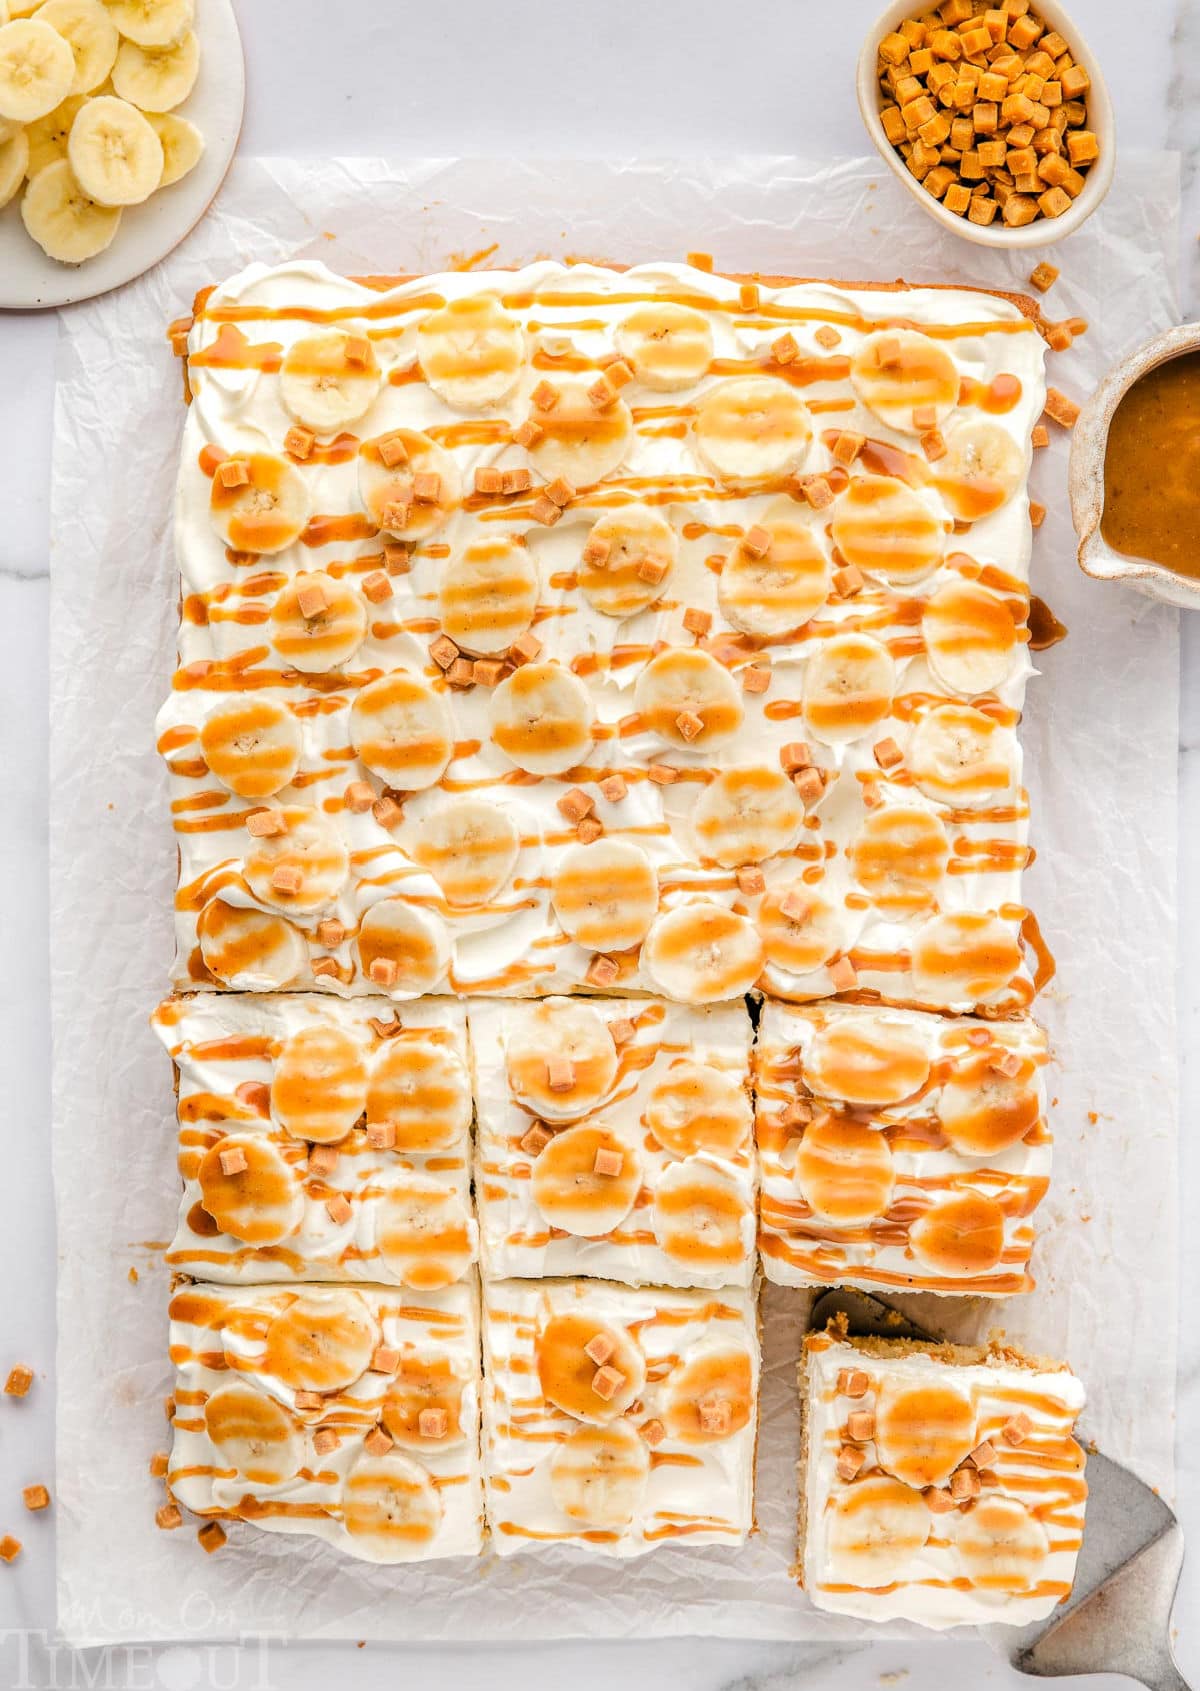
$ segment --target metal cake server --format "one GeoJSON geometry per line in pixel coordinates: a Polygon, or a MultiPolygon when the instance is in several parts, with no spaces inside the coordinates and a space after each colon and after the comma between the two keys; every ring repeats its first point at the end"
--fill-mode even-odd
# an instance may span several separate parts
{"type": "MultiPolygon", "coordinates": [[[[1182,1529],[1171,1510],[1145,1483],[1101,1453],[1089,1452],[1087,1465],[1088,1495],[1085,1532],[1072,1594],[1050,1619],[1020,1629],[995,1626],[980,1629],[1020,1673],[1045,1678],[1107,1672],[1124,1674],[1154,1691],[1190,1691],[1175,1662],[1170,1640],[1170,1619],[1184,1554],[1182,1529]]],[[[813,1305],[809,1326],[820,1331],[834,1315],[844,1315],[851,1335],[927,1339],[935,1337],[912,1323],[897,1308],[858,1290],[840,1289],[823,1294],[813,1305]]]]}

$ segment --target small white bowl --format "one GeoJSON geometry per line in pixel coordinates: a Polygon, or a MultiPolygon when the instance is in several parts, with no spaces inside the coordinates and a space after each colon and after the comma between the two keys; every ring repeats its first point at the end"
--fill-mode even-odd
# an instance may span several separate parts
{"type": "Polygon", "coordinates": [[[1091,83],[1087,96],[1088,126],[1096,135],[1100,154],[1087,173],[1086,186],[1067,211],[1056,219],[1041,217],[1024,227],[1008,228],[999,217],[990,225],[977,225],[949,211],[910,174],[903,158],[888,139],[881,121],[877,67],[879,42],[922,8],[912,0],[894,0],[885,9],[864,42],[857,68],[857,99],[864,122],[880,156],[930,217],[960,236],[981,245],[1003,249],[1044,247],[1059,241],[1081,226],[1103,200],[1112,182],[1115,159],[1115,122],[1105,81],[1078,26],[1056,0],[1033,0],[1033,10],[1069,43],[1072,57],[1087,70],[1091,83]]]}
{"type": "Polygon", "coordinates": [[[1102,381],[1080,413],[1073,432],[1068,481],[1073,523],[1079,540],[1077,558],[1082,571],[1098,580],[1123,580],[1144,594],[1181,608],[1200,608],[1200,581],[1176,573],[1159,564],[1122,554],[1110,546],[1100,531],[1104,497],[1104,465],[1110,423],[1121,398],[1140,377],[1178,355],[1200,349],[1200,323],[1190,323],[1166,332],[1146,343],[1115,368],[1102,381]]]}

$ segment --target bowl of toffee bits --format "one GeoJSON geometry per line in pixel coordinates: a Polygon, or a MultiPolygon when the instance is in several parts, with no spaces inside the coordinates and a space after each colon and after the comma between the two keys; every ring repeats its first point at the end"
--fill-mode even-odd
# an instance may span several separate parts
{"type": "Polygon", "coordinates": [[[1106,195],[1113,173],[1116,130],[1105,83],[1076,25],[1054,0],[947,0],[931,10],[915,11],[910,0],[888,6],[864,45],[858,64],[857,91],[862,117],[881,156],[929,214],[974,242],[999,247],[1046,245],[1080,226],[1106,195]]]}

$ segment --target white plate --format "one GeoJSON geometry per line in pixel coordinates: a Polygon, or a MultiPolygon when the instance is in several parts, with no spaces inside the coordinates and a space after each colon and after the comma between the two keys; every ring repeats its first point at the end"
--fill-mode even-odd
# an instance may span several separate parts
{"type": "Polygon", "coordinates": [[[224,179],[236,147],[244,110],[245,76],[241,42],[231,0],[198,0],[195,26],[202,50],[197,85],[178,111],[197,125],[205,137],[205,151],[196,167],[179,182],[152,195],[148,202],[125,208],[115,240],[104,252],[79,265],[65,265],[48,258],[24,230],[18,195],[0,215],[0,309],[46,309],[89,299],[137,278],[172,251],[200,221],[224,179]]]}

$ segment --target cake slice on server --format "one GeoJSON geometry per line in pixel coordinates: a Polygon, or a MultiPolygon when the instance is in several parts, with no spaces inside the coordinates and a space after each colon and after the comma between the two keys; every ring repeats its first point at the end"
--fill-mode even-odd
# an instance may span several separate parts
{"type": "Polygon", "coordinates": [[[803,1443],[800,1471],[800,1581],[816,1607],[875,1621],[910,1620],[937,1630],[964,1624],[1026,1624],[1046,1618],[1070,1594],[1083,1533],[1086,1496],[1085,1454],[1073,1431],[1085,1398],[1082,1384],[1064,1363],[1035,1359],[1002,1344],[973,1347],[884,1338],[847,1339],[833,1328],[807,1337],[801,1367],[803,1443]]]}
{"type": "Polygon", "coordinates": [[[177,1229],[165,1258],[172,1271],[216,1282],[377,1282],[426,1291],[448,1286],[466,1274],[477,1257],[478,1234],[470,1193],[471,1084],[464,1009],[449,999],[427,999],[401,1005],[367,999],[346,1002],[304,994],[218,996],[199,994],[166,1000],[152,1019],[175,1064],[179,1126],[179,1168],[184,1184],[177,1229]]]}
{"type": "Polygon", "coordinates": [[[988,1022],[879,1006],[765,1004],[755,1049],[756,1133],[762,1168],[760,1247],[766,1276],[785,1285],[845,1286],[999,1297],[1032,1289],[1029,1260],[1035,1239],[1034,1212],[1047,1191],[1052,1156],[1043,1072],[1048,1057],[1045,1033],[1030,1019],[988,1022]]]}

